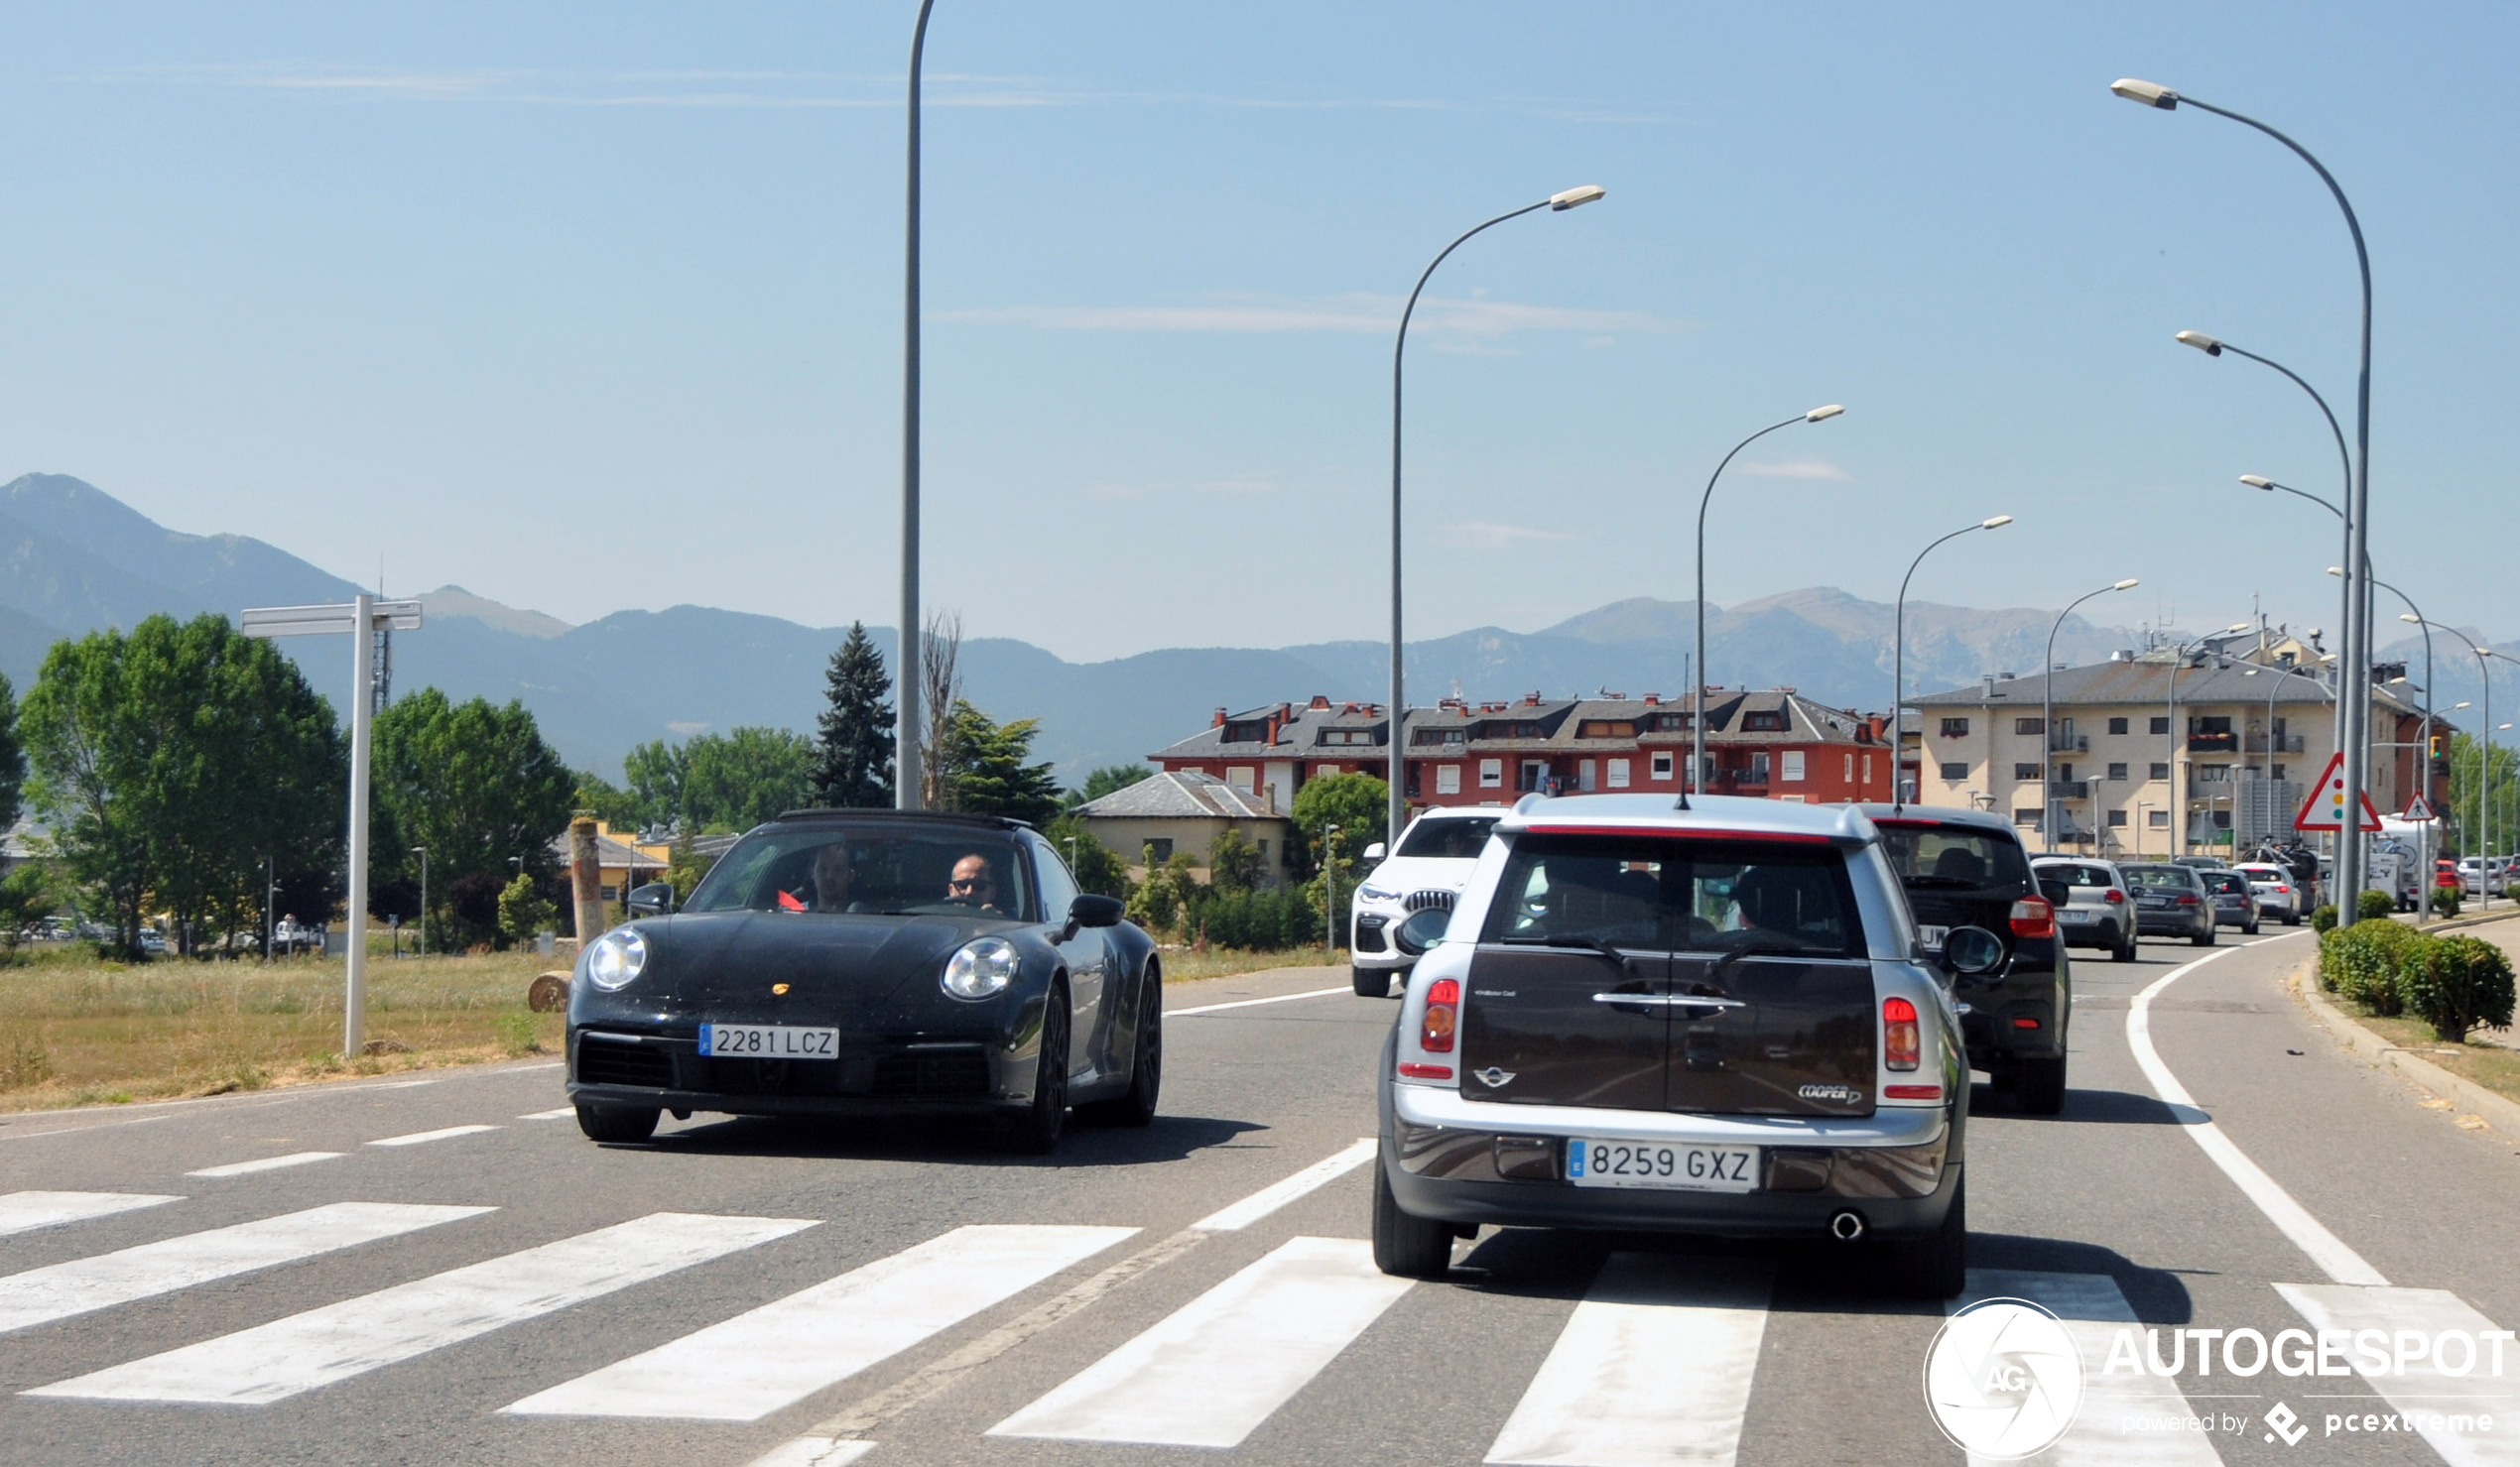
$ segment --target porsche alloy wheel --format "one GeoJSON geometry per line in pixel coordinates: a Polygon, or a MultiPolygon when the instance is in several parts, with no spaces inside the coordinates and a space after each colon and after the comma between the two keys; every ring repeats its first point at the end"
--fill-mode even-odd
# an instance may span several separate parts
{"type": "Polygon", "coordinates": [[[1069,1006],[1065,987],[1055,983],[1047,994],[1033,1099],[1027,1107],[1001,1117],[1001,1136],[1007,1150],[1024,1155],[1047,1155],[1055,1149],[1064,1130],[1068,1104],[1069,1006]]]}

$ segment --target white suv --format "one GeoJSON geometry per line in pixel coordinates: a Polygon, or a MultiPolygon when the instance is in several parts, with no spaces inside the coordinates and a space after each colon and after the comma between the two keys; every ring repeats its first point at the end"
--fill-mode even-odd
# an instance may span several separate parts
{"type": "Polygon", "coordinates": [[[1493,807],[1424,809],[1404,830],[1397,853],[1386,856],[1380,842],[1366,847],[1365,860],[1378,862],[1357,886],[1351,903],[1351,978],[1356,995],[1387,998],[1394,974],[1406,974],[1416,961],[1398,948],[1391,934],[1414,912],[1431,909],[1451,911],[1502,811],[1493,807]]]}

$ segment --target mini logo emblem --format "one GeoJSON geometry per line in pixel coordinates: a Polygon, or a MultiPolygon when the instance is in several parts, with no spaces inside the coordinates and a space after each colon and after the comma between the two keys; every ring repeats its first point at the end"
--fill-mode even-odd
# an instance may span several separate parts
{"type": "Polygon", "coordinates": [[[790,984],[782,982],[771,985],[771,991],[774,996],[784,996],[790,991],[790,984]]]}
{"type": "Polygon", "coordinates": [[[1863,1099],[1863,1092],[1858,1088],[1841,1084],[1808,1084],[1801,1087],[1797,1094],[1803,1099],[1828,1101],[1846,1104],[1857,1104],[1863,1099]]]}
{"type": "Polygon", "coordinates": [[[1511,1082],[1517,1074],[1492,1065],[1484,1069],[1472,1073],[1488,1088],[1500,1088],[1511,1082]]]}

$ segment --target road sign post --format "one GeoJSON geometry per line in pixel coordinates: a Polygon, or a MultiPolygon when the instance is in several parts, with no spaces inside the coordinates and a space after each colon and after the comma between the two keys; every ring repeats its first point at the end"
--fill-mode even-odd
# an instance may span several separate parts
{"type": "Polygon", "coordinates": [[[370,743],[374,674],[373,649],[376,630],[418,630],[423,620],[419,601],[380,601],[362,592],[352,603],[246,609],[239,618],[244,635],[267,638],[347,633],[352,640],[351,754],[346,886],[346,970],[342,1053],[352,1059],[363,1053],[365,971],[364,919],[368,899],[370,743]]]}

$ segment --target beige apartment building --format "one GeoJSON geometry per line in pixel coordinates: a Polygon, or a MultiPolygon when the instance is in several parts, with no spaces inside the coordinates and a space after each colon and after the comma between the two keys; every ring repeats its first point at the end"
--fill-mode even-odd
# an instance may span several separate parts
{"type": "MultiPolygon", "coordinates": [[[[2283,838],[2336,746],[2330,660],[2299,644],[2249,636],[2178,655],[2168,648],[2118,654],[2105,664],[2056,670],[2050,677],[1989,674],[1978,685],[1914,697],[1903,743],[1902,773],[1917,803],[1971,806],[2008,813],[2028,842],[2130,860],[2246,848],[2269,836],[2283,838]]],[[[2384,814],[2405,809],[2426,759],[2423,715],[2391,667],[2374,689],[2371,798],[2384,814]]],[[[2436,768],[2430,797],[2442,800],[2447,771],[2436,768]]]]}

